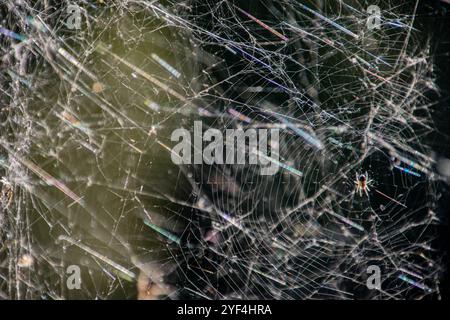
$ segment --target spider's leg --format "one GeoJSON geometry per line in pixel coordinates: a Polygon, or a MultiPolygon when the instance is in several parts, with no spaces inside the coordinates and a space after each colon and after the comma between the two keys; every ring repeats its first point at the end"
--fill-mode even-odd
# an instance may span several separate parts
{"type": "Polygon", "coordinates": [[[367,187],[364,189],[364,191],[367,197],[369,197],[368,189],[369,190],[367,187]]]}

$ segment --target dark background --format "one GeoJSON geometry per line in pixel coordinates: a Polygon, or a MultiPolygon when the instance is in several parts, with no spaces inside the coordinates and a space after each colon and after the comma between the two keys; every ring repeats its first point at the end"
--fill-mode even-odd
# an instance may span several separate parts
{"type": "MultiPolygon", "coordinates": [[[[440,90],[440,95],[433,97],[437,103],[434,107],[433,118],[437,130],[429,136],[429,142],[436,154],[441,157],[450,158],[450,66],[450,5],[443,1],[437,0],[435,1],[420,1],[418,9],[418,23],[423,24],[424,28],[432,37],[432,50],[431,54],[434,58],[436,63],[435,75],[437,79],[437,84],[440,90]]],[[[438,213],[442,222],[440,228],[440,236],[436,245],[446,252],[443,265],[447,268],[441,285],[442,297],[446,300],[450,298],[450,274],[448,268],[450,264],[450,190],[448,184],[442,183],[441,187],[442,195],[439,201],[438,213]]]]}

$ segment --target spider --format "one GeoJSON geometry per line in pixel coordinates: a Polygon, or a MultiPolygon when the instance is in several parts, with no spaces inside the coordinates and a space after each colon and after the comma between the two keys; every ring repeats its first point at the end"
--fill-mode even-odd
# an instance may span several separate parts
{"type": "Polygon", "coordinates": [[[370,186],[373,180],[369,178],[367,171],[363,174],[358,175],[358,173],[355,173],[356,180],[353,182],[356,184],[355,193],[358,192],[359,196],[362,197],[362,192],[364,191],[368,198],[369,196],[368,191],[370,191],[369,185],[370,186]]]}
{"type": "Polygon", "coordinates": [[[13,189],[11,185],[6,179],[4,176],[0,181],[2,185],[0,193],[0,205],[4,208],[2,209],[7,209],[11,203],[13,198],[13,189]]]}

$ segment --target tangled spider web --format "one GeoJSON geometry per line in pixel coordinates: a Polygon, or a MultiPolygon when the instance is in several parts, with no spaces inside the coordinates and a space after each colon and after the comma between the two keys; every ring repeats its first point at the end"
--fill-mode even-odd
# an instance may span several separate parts
{"type": "Polygon", "coordinates": [[[427,35],[421,34],[416,15],[418,2],[377,1],[381,11],[380,28],[368,28],[370,1],[260,1],[250,6],[244,1],[65,1],[53,7],[46,1],[6,1],[1,4],[1,154],[2,186],[0,222],[0,295],[5,298],[54,299],[69,298],[156,298],[223,299],[227,298],[326,299],[395,299],[440,298],[441,253],[433,247],[440,221],[435,212],[440,176],[435,171],[435,161],[424,139],[434,130],[431,113],[434,104],[427,94],[437,91],[434,81],[434,66],[427,35]],[[180,127],[193,132],[194,120],[217,130],[279,128],[278,160],[270,160],[280,168],[275,175],[261,176],[258,164],[174,165],[171,160],[171,132],[180,127]],[[81,268],[81,290],[72,290],[67,285],[67,267],[74,265],[81,268]],[[381,287],[374,289],[367,285],[370,267],[380,269],[381,287]],[[362,174],[367,184],[361,192],[355,192],[362,174]]]}

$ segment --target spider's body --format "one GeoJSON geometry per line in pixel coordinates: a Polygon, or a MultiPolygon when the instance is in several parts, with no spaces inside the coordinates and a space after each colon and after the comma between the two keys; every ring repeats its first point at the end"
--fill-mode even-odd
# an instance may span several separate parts
{"type": "Polygon", "coordinates": [[[3,209],[7,209],[11,203],[13,198],[13,189],[10,183],[3,177],[0,181],[2,185],[0,193],[0,205],[3,209]]]}
{"type": "Polygon", "coordinates": [[[357,173],[355,173],[356,177],[355,184],[356,184],[355,193],[358,192],[359,196],[362,197],[362,192],[363,192],[369,197],[368,191],[370,191],[369,185],[370,185],[373,180],[369,179],[367,172],[364,174],[360,174],[359,177],[357,173]]]}

